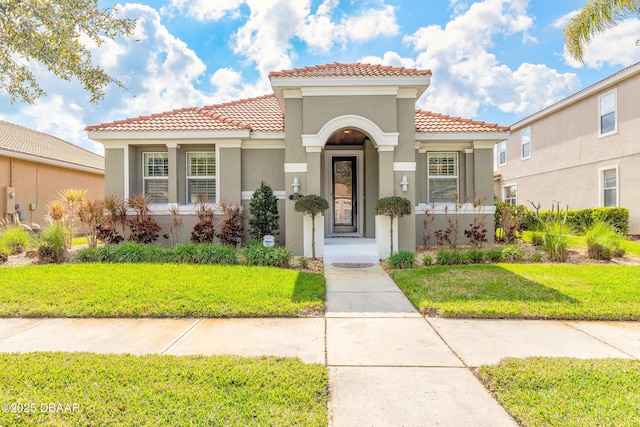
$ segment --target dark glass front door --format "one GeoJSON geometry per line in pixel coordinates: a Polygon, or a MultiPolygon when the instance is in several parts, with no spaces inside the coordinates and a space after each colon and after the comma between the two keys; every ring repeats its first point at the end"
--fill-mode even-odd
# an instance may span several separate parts
{"type": "Polygon", "coordinates": [[[357,196],[356,192],[357,186],[356,182],[357,172],[357,158],[354,156],[349,156],[339,157],[332,157],[332,188],[333,218],[332,231],[335,233],[352,233],[357,231],[357,196]]]}

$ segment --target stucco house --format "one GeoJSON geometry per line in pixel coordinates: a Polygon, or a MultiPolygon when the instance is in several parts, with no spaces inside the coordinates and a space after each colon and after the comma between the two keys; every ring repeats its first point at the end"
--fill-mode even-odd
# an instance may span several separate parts
{"type": "MultiPolygon", "coordinates": [[[[263,180],[272,187],[280,200],[281,227],[278,239],[295,254],[310,254],[311,220],[294,210],[294,193],[319,195],[327,199],[331,207],[316,223],[316,253],[322,256],[324,244],[339,236],[374,241],[380,257],[389,256],[389,217],[376,217],[375,206],[378,199],[387,196],[403,196],[416,207],[412,215],[399,219],[395,248],[411,250],[423,242],[424,210],[436,217],[429,232],[445,226],[444,214],[451,215],[454,209],[443,209],[460,201],[457,213],[466,224],[474,216],[491,216],[493,212],[493,145],[509,136],[507,127],[416,110],[415,103],[430,85],[431,71],[377,65],[334,63],[269,73],[273,94],[198,108],[187,108],[86,127],[89,137],[105,145],[106,193],[124,196],[136,193],[150,194],[156,204],[154,208],[161,226],[168,204],[178,204],[185,215],[193,217],[193,205],[200,196],[211,202],[247,203],[263,180]],[[473,207],[472,200],[481,200],[481,206],[473,207]]],[[[186,234],[196,219],[184,222],[186,234]]],[[[493,220],[485,222],[492,232],[493,220]]]]}
{"type": "Polygon", "coordinates": [[[26,225],[35,224],[44,225],[48,202],[59,199],[59,191],[68,188],[86,189],[91,197],[104,198],[104,158],[53,136],[0,120],[0,212],[4,220],[13,220],[15,214],[20,213],[22,223],[26,225]]]}
{"type": "Polygon", "coordinates": [[[640,177],[640,63],[636,63],[512,125],[510,138],[496,147],[496,160],[497,168],[495,193],[498,198],[509,203],[530,205],[528,201],[539,203],[548,209],[554,200],[573,209],[579,209],[610,206],[622,206],[630,209],[629,227],[632,234],[640,234],[640,194],[637,190],[640,177]]]}

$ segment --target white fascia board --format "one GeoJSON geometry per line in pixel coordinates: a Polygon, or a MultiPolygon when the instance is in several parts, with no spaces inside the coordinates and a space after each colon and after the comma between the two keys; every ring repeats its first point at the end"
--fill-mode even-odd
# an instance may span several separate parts
{"type": "Polygon", "coordinates": [[[251,139],[263,139],[284,140],[285,138],[285,133],[283,132],[252,132],[251,135],[251,139]]]}
{"type": "Polygon", "coordinates": [[[422,142],[419,146],[419,152],[434,151],[462,151],[466,149],[472,148],[473,146],[471,141],[455,141],[443,142],[436,141],[432,142],[422,142]]]}
{"type": "Polygon", "coordinates": [[[207,131],[203,132],[193,131],[169,132],[125,132],[103,131],[91,131],[87,132],[89,138],[96,141],[101,142],[115,140],[119,141],[130,140],[134,140],[138,141],[143,140],[201,140],[246,138],[250,138],[250,130],[244,130],[222,131],[207,131]]]}
{"type": "Polygon", "coordinates": [[[415,139],[418,141],[480,141],[482,140],[487,141],[501,141],[509,138],[510,132],[490,132],[484,133],[417,133],[415,139]]]}
{"type": "Polygon", "coordinates": [[[635,75],[640,73],[640,62],[639,62],[580,91],[525,118],[511,125],[512,130],[519,129],[528,126],[532,123],[580,101],[594,94],[616,85],[622,81],[635,75]]]}
{"type": "Polygon", "coordinates": [[[270,78],[272,87],[293,88],[318,87],[334,87],[373,86],[402,86],[406,87],[427,86],[430,84],[430,76],[426,75],[418,76],[379,77],[370,76],[346,77],[274,77],[270,78]]]}
{"type": "Polygon", "coordinates": [[[366,96],[377,95],[398,97],[399,87],[395,86],[351,86],[347,87],[339,86],[333,86],[331,87],[308,87],[302,88],[301,92],[303,97],[337,96],[366,96]]]}
{"type": "Polygon", "coordinates": [[[104,170],[94,168],[90,167],[47,158],[40,157],[23,153],[19,153],[11,151],[0,149],[0,156],[4,156],[12,158],[50,165],[63,168],[76,170],[100,175],[104,175],[104,170]]]}

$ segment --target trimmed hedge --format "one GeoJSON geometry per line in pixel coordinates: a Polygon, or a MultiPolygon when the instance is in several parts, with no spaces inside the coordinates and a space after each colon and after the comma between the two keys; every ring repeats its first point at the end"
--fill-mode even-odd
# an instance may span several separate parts
{"type": "MultiPolygon", "coordinates": [[[[603,208],[592,208],[577,210],[569,210],[567,214],[567,225],[577,232],[583,232],[596,222],[601,220],[609,223],[620,232],[624,234],[628,233],[629,227],[629,209],[622,207],[605,207],[603,208]]],[[[527,210],[522,221],[522,229],[533,231],[539,228],[539,224],[536,220],[532,210],[528,209],[527,210]]],[[[547,219],[551,212],[542,210],[539,214],[543,221],[547,219]]]]}

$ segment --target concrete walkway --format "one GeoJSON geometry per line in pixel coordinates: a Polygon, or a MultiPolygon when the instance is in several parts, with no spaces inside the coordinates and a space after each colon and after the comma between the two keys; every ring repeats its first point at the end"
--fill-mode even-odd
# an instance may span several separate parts
{"type": "Polygon", "coordinates": [[[308,363],[326,363],[329,369],[331,390],[330,413],[332,426],[512,426],[516,425],[473,375],[472,368],[485,364],[494,364],[504,357],[555,356],[586,358],[640,358],[640,322],[587,322],[447,319],[422,317],[379,265],[367,268],[349,269],[327,265],[324,270],[327,283],[326,314],[324,318],[262,319],[0,319],[0,352],[57,351],[82,351],[105,353],[205,354],[272,355],[284,357],[299,357],[308,363]]]}

